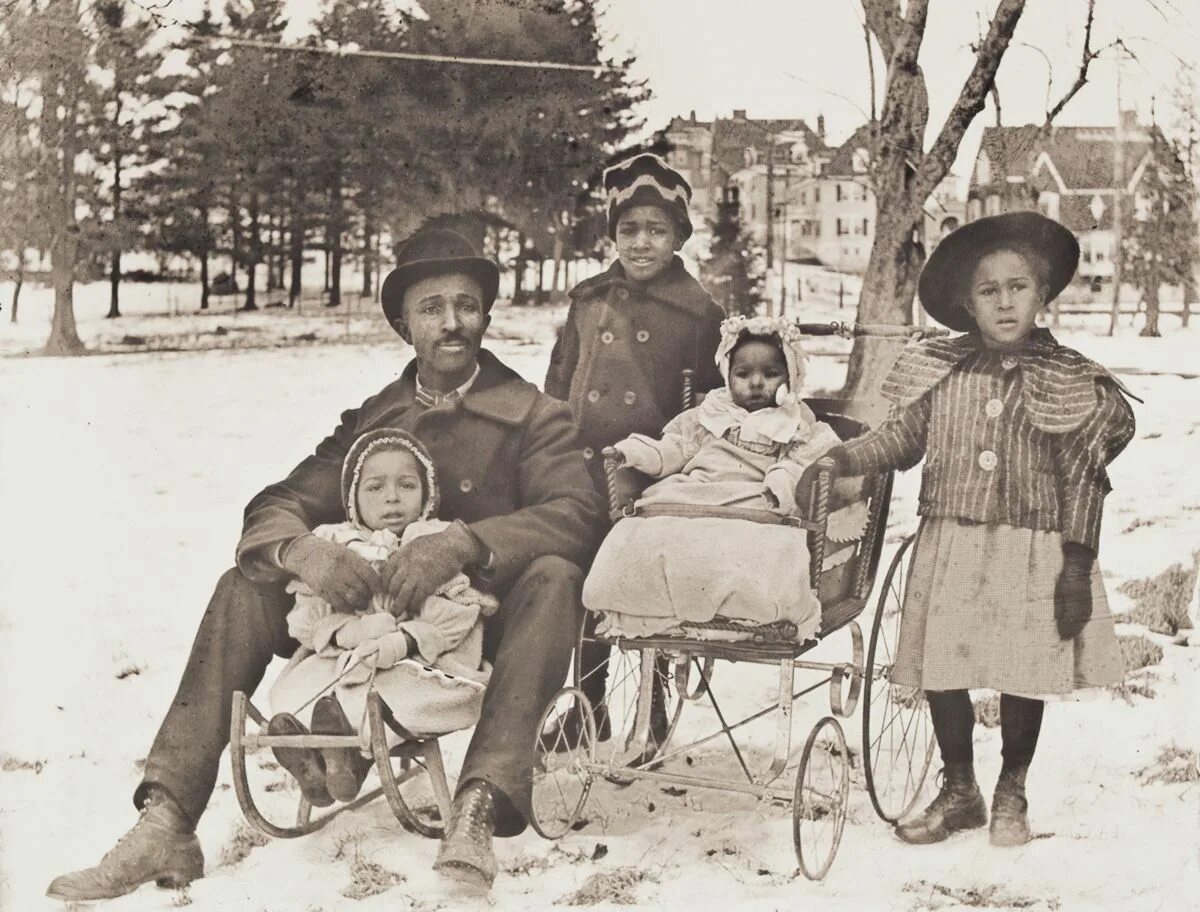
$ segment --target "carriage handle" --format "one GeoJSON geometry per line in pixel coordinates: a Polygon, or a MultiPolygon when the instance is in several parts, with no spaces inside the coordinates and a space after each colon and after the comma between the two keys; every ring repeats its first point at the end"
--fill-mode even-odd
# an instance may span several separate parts
{"type": "Polygon", "coordinates": [[[940,327],[885,324],[868,324],[834,321],[823,323],[806,323],[797,321],[792,324],[803,334],[811,336],[871,337],[906,339],[922,339],[949,336],[949,330],[940,327]]]}

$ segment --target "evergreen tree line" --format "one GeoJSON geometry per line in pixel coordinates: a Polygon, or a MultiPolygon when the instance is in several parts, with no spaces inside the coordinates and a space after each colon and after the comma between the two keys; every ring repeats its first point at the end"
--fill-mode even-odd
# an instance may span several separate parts
{"type": "Polygon", "coordinates": [[[277,45],[288,23],[284,0],[230,0],[180,27],[127,0],[15,0],[0,16],[0,232],[0,254],[14,267],[18,293],[30,250],[48,253],[55,290],[55,317],[48,352],[81,350],[74,325],[71,288],[82,276],[110,276],[110,316],[118,316],[122,255],[134,251],[185,256],[197,265],[205,309],[218,271],[225,286],[242,288],[244,309],[257,308],[256,287],[285,290],[289,305],[299,297],[307,253],[324,251],[329,305],[341,302],[343,261],[354,256],[362,264],[362,294],[373,294],[391,245],[431,218],[450,222],[494,254],[504,249],[556,260],[593,253],[602,236],[595,190],[598,169],[641,125],[634,109],[649,95],[644,83],[628,77],[629,59],[592,71],[484,66],[316,51],[356,49],[598,65],[607,61],[594,0],[422,0],[423,18],[400,10],[392,0],[326,0],[304,43],[313,53],[230,44],[218,35],[277,45]]]}

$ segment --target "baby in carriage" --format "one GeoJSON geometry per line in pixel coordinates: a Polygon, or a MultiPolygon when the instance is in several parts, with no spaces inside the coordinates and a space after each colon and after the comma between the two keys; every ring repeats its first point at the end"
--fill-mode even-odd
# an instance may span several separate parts
{"type": "Polygon", "coordinates": [[[830,426],[818,420],[800,398],[805,364],[799,329],[782,319],[736,317],[724,321],[715,360],[727,384],[709,393],[700,406],[682,412],[665,427],[660,441],[637,433],[614,445],[626,464],[660,480],[648,487],[637,502],[638,514],[616,523],[600,548],[583,590],[584,607],[604,614],[597,631],[610,636],[648,636],[677,631],[681,622],[707,622],[717,617],[755,625],[791,620],[801,641],[814,635],[820,623],[820,607],[810,579],[804,532],[769,519],[796,514],[795,489],[803,470],[840,441],[830,426]],[[723,507],[757,511],[759,520],[716,515],[723,507]]]}
{"type": "MultiPolygon", "coordinates": [[[[482,619],[498,609],[496,598],[472,588],[466,574],[460,573],[429,596],[416,616],[394,617],[386,597],[376,595],[367,610],[353,614],[339,613],[298,579],[288,584],[296,603],[287,618],[289,634],[302,644],[270,690],[271,707],[278,712],[267,725],[269,734],[360,734],[360,748],[275,748],[276,759],[298,780],[305,796],[315,807],[355,798],[370,766],[368,734],[361,730],[369,689],[377,690],[397,723],[416,735],[435,735],[471,726],[477,721],[491,667],[482,658],[482,619]]],[[[399,429],[382,428],[363,434],[350,449],[342,466],[341,487],[348,521],[317,526],[311,534],[348,547],[379,569],[391,555],[414,538],[443,531],[450,524],[433,518],[438,504],[437,475],[429,453],[415,437],[399,429]]]]}

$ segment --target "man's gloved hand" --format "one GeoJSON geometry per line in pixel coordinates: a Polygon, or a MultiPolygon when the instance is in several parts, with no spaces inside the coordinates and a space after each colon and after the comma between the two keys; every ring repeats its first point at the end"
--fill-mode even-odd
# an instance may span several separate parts
{"type": "Polygon", "coordinates": [[[380,669],[390,668],[416,650],[415,643],[409,634],[401,629],[363,642],[354,651],[354,655],[364,664],[371,668],[380,669]]]}
{"type": "Polygon", "coordinates": [[[405,545],[389,558],[383,569],[383,584],[392,598],[391,611],[396,616],[417,616],[426,598],[469,564],[478,562],[484,557],[482,545],[462,522],[458,521],[441,532],[417,538],[405,545]]]}
{"type": "MultiPolygon", "coordinates": [[[[819,478],[819,467],[818,462],[812,462],[803,472],[797,484],[795,494],[795,502],[800,512],[807,517],[811,500],[819,478]]],[[[843,446],[837,445],[822,455],[833,460],[834,464],[830,479],[830,486],[838,478],[846,463],[843,446]]]]}
{"type": "Polygon", "coordinates": [[[335,637],[337,645],[343,648],[354,649],[365,641],[372,640],[395,631],[397,622],[395,616],[390,613],[373,612],[349,621],[337,630],[335,637]]]}
{"type": "Polygon", "coordinates": [[[309,586],[314,593],[325,600],[338,612],[349,613],[365,607],[373,595],[383,593],[383,582],[368,561],[341,545],[326,541],[310,533],[295,540],[286,548],[281,557],[283,568],[309,586]]]}
{"type": "Polygon", "coordinates": [[[1093,613],[1091,577],[1095,554],[1090,548],[1075,542],[1064,542],[1062,549],[1064,561],[1056,583],[1054,598],[1054,614],[1059,635],[1064,641],[1076,638],[1093,613]]]}

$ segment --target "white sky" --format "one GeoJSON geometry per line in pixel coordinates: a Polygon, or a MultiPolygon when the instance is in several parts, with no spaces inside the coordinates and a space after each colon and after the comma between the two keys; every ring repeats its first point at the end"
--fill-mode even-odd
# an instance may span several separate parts
{"type": "MultiPolygon", "coordinates": [[[[635,76],[648,79],[654,96],[645,109],[648,130],[662,126],[675,114],[687,115],[693,108],[701,119],[730,115],[734,108],[745,108],[751,117],[802,117],[815,127],[817,113],[825,114],[829,142],[841,141],[866,119],[870,96],[859,0],[601,0],[604,27],[616,52],[636,55],[635,76]]],[[[1120,63],[1123,107],[1137,109],[1144,123],[1156,107],[1159,121],[1169,127],[1179,118],[1171,97],[1185,68],[1200,76],[1200,0],[1098,0],[1092,46],[1096,49],[1122,37],[1139,59],[1120,63]]],[[[1052,99],[1056,101],[1077,74],[1087,0],[1030,0],[998,76],[1004,124],[1042,123],[1046,109],[1047,80],[1053,67],[1052,99]]],[[[930,139],[943,120],[975,58],[968,47],[983,31],[997,0],[932,0],[921,59],[930,93],[930,139]]],[[[1092,64],[1090,81],[1057,119],[1060,124],[1111,125],[1116,117],[1117,50],[1110,50],[1092,64]]],[[[966,136],[955,171],[961,175],[969,170],[983,125],[995,122],[990,102],[966,136]]],[[[294,19],[288,35],[298,34],[321,6],[319,0],[290,0],[294,19]]],[[[174,0],[170,9],[194,14],[203,0],[174,0]]],[[[877,79],[881,90],[885,66],[877,60],[877,79]]]]}

